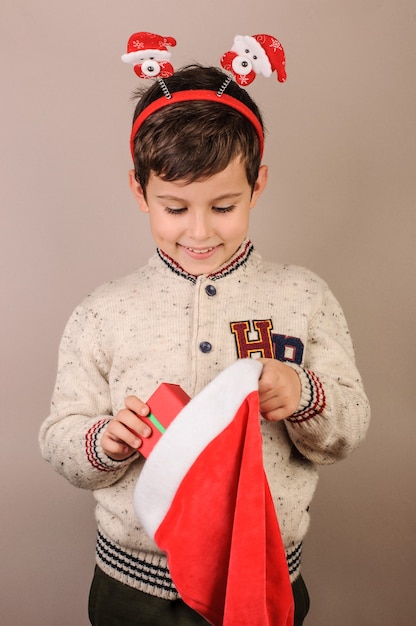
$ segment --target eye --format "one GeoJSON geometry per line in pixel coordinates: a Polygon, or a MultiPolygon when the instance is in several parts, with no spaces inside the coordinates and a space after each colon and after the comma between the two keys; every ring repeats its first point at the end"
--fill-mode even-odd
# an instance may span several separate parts
{"type": "Polygon", "coordinates": [[[178,207],[179,208],[166,207],[165,210],[169,215],[179,215],[185,212],[186,210],[186,208],[178,207]]]}
{"type": "Polygon", "coordinates": [[[157,76],[160,72],[161,69],[159,63],[153,59],[146,59],[142,64],[142,72],[147,76],[157,76]]]}
{"type": "Polygon", "coordinates": [[[245,75],[249,74],[252,70],[252,65],[250,61],[247,57],[241,56],[236,56],[232,62],[232,68],[235,73],[241,75],[245,75]]]}
{"type": "Polygon", "coordinates": [[[231,206],[223,207],[215,207],[217,206],[212,207],[215,212],[220,213],[228,213],[232,211],[235,207],[235,205],[229,205],[231,206]]]}

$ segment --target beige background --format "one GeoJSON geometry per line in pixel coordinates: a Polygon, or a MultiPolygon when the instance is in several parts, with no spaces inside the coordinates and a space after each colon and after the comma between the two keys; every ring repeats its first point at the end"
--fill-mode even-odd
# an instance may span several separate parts
{"type": "Polygon", "coordinates": [[[327,280],[342,303],[354,338],[358,362],[372,403],[373,423],[366,444],[346,462],[323,469],[304,555],[304,572],[313,600],[308,626],[409,626],[416,623],[415,578],[415,345],[415,308],[416,6],[413,0],[269,0],[253,3],[244,0],[180,0],[162,3],[40,0],[0,0],[1,211],[2,339],[0,622],[4,626],[86,626],[86,603],[94,556],[94,525],[91,495],[71,487],[41,460],[37,445],[38,427],[47,413],[55,375],[58,343],[65,323],[75,305],[95,286],[144,264],[153,249],[145,216],[138,213],[127,186],[129,124],[132,108],[129,98],[136,81],[133,71],[119,61],[130,33],[145,29],[178,38],[172,61],[176,67],[193,60],[216,65],[236,34],[270,33],[281,39],[287,51],[288,82],[284,85],[259,77],[249,89],[264,111],[269,132],[265,159],[272,173],[268,190],[253,213],[252,237],[265,257],[307,265],[327,280]]]}

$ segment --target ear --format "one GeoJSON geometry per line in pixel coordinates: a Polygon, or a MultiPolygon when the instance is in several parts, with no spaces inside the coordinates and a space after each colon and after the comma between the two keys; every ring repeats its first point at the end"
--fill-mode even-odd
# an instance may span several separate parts
{"type": "Polygon", "coordinates": [[[254,185],[253,191],[251,197],[250,208],[253,208],[266,187],[268,178],[268,165],[260,165],[258,177],[254,185]]]}
{"type": "Polygon", "coordinates": [[[132,193],[138,204],[141,211],[147,213],[149,212],[149,210],[142,187],[135,177],[135,171],[130,169],[129,174],[129,185],[132,193]]]}

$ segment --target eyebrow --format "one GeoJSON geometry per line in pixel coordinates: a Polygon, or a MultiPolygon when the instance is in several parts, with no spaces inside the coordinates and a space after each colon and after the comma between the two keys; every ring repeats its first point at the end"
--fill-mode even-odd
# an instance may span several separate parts
{"type": "MultiPolygon", "coordinates": [[[[230,200],[237,199],[243,194],[240,192],[230,192],[217,197],[212,200],[212,204],[226,200],[230,200]]],[[[158,200],[170,201],[174,201],[184,203],[186,199],[168,194],[166,195],[162,194],[156,196],[158,200]]]]}

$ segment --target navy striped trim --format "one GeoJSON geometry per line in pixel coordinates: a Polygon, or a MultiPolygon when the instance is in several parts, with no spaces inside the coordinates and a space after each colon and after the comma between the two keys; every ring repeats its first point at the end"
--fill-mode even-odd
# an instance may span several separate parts
{"type": "Polygon", "coordinates": [[[250,256],[254,249],[253,244],[248,240],[241,253],[236,257],[226,266],[220,269],[219,271],[209,275],[209,279],[215,280],[227,276],[235,271],[240,267],[245,264],[250,256]]]}
{"type": "Polygon", "coordinates": [[[97,422],[86,432],[85,437],[85,442],[87,459],[93,467],[100,471],[106,472],[113,471],[113,469],[103,464],[100,459],[97,451],[97,447],[98,439],[101,434],[102,430],[106,427],[109,421],[108,419],[104,419],[97,422]]]}
{"type": "MultiPolygon", "coordinates": [[[[166,560],[164,555],[142,553],[143,557],[133,555],[120,548],[98,531],[96,547],[97,561],[108,574],[114,578],[156,596],[172,599],[179,596],[170,575],[166,560]]],[[[302,542],[286,550],[286,558],[290,577],[292,581],[298,577],[301,562],[302,548],[302,542]]]]}
{"type": "Polygon", "coordinates": [[[300,569],[302,553],[302,543],[296,545],[290,550],[286,548],[286,557],[289,571],[289,575],[291,580],[295,579],[298,575],[300,569]]]}
{"type": "Polygon", "coordinates": [[[324,389],[320,380],[311,370],[303,370],[308,380],[310,395],[310,400],[308,405],[304,408],[292,415],[288,420],[293,423],[302,423],[323,412],[326,406],[326,397],[324,389]]]}
{"type": "Polygon", "coordinates": [[[196,282],[196,277],[188,273],[180,267],[181,266],[159,248],[157,248],[157,253],[162,261],[170,268],[175,274],[184,278],[195,284],[196,282]]]}
{"type": "Polygon", "coordinates": [[[129,579],[135,583],[138,588],[142,587],[151,588],[153,595],[159,595],[174,594],[178,597],[177,591],[170,577],[169,571],[166,565],[166,558],[162,555],[147,554],[143,559],[138,556],[134,556],[123,550],[109,540],[98,530],[96,548],[97,560],[105,566],[103,569],[108,572],[110,571],[115,579],[129,579]]]}
{"type": "MultiPolygon", "coordinates": [[[[251,241],[247,241],[239,254],[230,261],[230,263],[207,277],[214,281],[229,275],[245,264],[247,260],[250,256],[254,249],[254,247],[251,241]]],[[[177,275],[195,284],[197,279],[197,277],[188,273],[176,262],[159,248],[157,248],[157,253],[161,260],[177,275]]]]}

